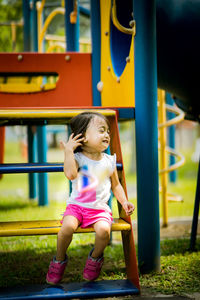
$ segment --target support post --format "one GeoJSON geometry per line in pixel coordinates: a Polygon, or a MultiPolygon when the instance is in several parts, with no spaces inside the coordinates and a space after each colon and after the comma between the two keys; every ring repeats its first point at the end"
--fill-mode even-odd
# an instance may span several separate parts
{"type": "Polygon", "coordinates": [[[75,8],[74,5],[75,1],[71,0],[65,0],[65,25],[66,43],[67,43],[66,46],[67,51],[74,51],[78,52],[79,50],[79,7],[79,2],[78,0],[77,9],[76,22],[74,23],[72,23],[72,18],[71,20],[70,16],[73,12],[75,8]]]}
{"type": "MultiPolygon", "coordinates": [[[[7,129],[3,126],[1,127],[0,128],[0,164],[3,164],[4,162],[4,158],[5,142],[5,129],[7,129]]],[[[4,174],[0,174],[0,179],[2,179],[3,175],[4,174]]]]}
{"type": "Polygon", "coordinates": [[[32,33],[31,31],[32,41],[32,49],[34,52],[38,52],[38,35],[37,18],[37,11],[36,6],[37,0],[33,0],[32,2],[31,19],[32,26],[31,27],[32,33]]]}
{"type": "MultiPolygon", "coordinates": [[[[24,29],[24,51],[27,52],[31,51],[31,30],[32,26],[31,25],[31,21],[33,21],[33,6],[31,11],[30,6],[30,1],[28,0],[23,0],[23,5],[24,29]]],[[[28,146],[28,162],[32,163],[36,162],[36,136],[31,126],[27,126],[28,146]]],[[[29,198],[34,200],[37,196],[37,192],[36,185],[37,175],[34,173],[30,173],[29,175],[28,173],[29,185],[29,198]]]]}
{"type": "MultiPolygon", "coordinates": [[[[27,127],[28,145],[28,162],[31,163],[35,163],[36,161],[36,132],[34,132],[34,127],[29,126],[27,127]]],[[[29,198],[31,199],[35,199],[37,196],[37,187],[36,189],[37,174],[35,173],[30,173],[28,174],[29,182],[29,198]]]]}
{"type": "MultiPolygon", "coordinates": [[[[70,17],[71,14],[74,10],[75,9],[73,0],[65,0],[65,26],[66,46],[66,50],[69,51],[79,51],[79,36],[80,32],[79,27],[79,1],[77,1],[77,13],[76,22],[74,23],[71,22],[70,17]]],[[[72,189],[72,184],[70,180],[69,182],[69,193],[71,193],[72,189]]],[[[68,125],[68,135],[72,134],[71,133],[70,127],[68,125]]]]}
{"type": "Polygon", "coordinates": [[[100,1],[98,0],[90,0],[91,14],[91,27],[92,47],[92,85],[93,105],[96,106],[101,106],[101,95],[99,91],[97,89],[97,85],[100,80],[100,76],[101,56],[101,32],[100,11],[100,1]]]}
{"type": "MultiPolygon", "coordinates": [[[[37,148],[35,148],[35,152],[37,149],[37,156],[38,162],[43,162],[44,164],[47,160],[47,149],[46,130],[46,126],[38,126],[37,129],[36,133],[37,137],[37,148]]],[[[39,173],[38,176],[38,202],[39,206],[49,205],[48,204],[48,174],[46,173],[39,173]]],[[[33,30],[33,50],[38,53],[38,32],[37,13],[37,9],[36,4],[37,6],[37,0],[33,0],[32,6],[32,10],[33,30]]]]}
{"type": "MultiPolygon", "coordinates": [[[[38,161],[39,163],[43,163],[47,162],[47,149],[46,130],[46,126],[37,126],[37,143],[38,161]]],[[[47,173],[40,173],[38,174],[39,192],[39,206],[43,206],[48,205],[48,177],[47,173]]]]}
{"type": "Polygon", "coordinates": [[[193,215],[192,226],[191,230],[190,243],[190,251],[194,251],[195,250],[196,240],[198,225],[198,219],[200,203],[200,159],[199,161],[198,172],[197,179],[196,190],[195,199],[193,215]]]}
{"type": "Polygon", "coordinates": [[[133,8],[134,18],[136,22],[135,51],[135,111],[136,117],[135,121],[136,125],[136,147],[137,169],[137,192],[138,214],[138,254],[139,266],[141,273],[146,273],[160,270],[160,234],[159,211],[158,165],[158,138],[157,115],[157,76],[156,53],[156,0],[133,0],[133,8]]]}
{"type": "MultiPolygon", "coordinates": [[[[176,148],[175,141],[175,135],[176,127],[177,126],[173,125],[169,127],[168,128],[168,143],[170,148],[174,149],[176,148]]],[[[175,183],[176,183],[177,177],[177,171],[175,170],[169,173],[169,178],[170,182],[175,183]]],[[[175,101],[171,98],[171,94],[170,93],[166,93],[166,103],[172,106],[173,106],[174,102],[175,101]]],[[[170,155],[170,162],[169,164],[170,166],[175,164],[176,163],[176,159],[174,155],[170,155]]],[[[173,118],[174,118],[174,113],[168,111],[167,116],[169,120],[173,118]]]]}
{"type": "Polygon", "coordinates": [[[23,28],[24,40],[24,50],[25,52],[30,51],[31,47],[31,38],[30,33],[31,27],[30,18],[31,14],[30,9],[30,5],[29,0],[23,0],[23,12],[24,24],[23,28]]]}
{"type": "MultiPolygon", "coordinates": [[[[167,192],[168,176],[167,172],[161,172],[160,176],[161,192],[162,205],[163,217],[163,222],[162,226],[165,227],[169,226],[168,225],[168,203],[167,192]]],[[[168,158],[166,150],[167,138],[167,129],[165,126],[161,126],[159,129],[160,152],[160,169],[162,170],[166,170],[168,166],[167,158],[168,158]]],[[[158,96],[159,110],[158,114],[159,118],[159,124],[165,124],[166,122],[166,118],[165,95],[165,91],[160,89],[158,89],[158,96]]]]}

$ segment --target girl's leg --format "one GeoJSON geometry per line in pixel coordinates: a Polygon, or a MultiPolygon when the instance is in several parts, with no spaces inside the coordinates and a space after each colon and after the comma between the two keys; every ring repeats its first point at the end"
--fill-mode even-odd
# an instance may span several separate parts
{"type": "Polygon", "coordinates": [[[110,238],[111,225],[108,222],[104,221],[98,221],[93,225],[96,233],[94,249],[92,253],[92,257],[95,258],[101,257],[106,246],[108,245],[110,238]]]}
{"type": "Polygon", "coordinates": [[[57,249],[56,260],[59,261],[64,261],[65,259],[67,249],[69,246],[72,240],[73,233],[75,232],[79,225],[79,220],[75,217],[71,215],[68,215],[64,217],[62,226],[57,236],[57,249]]]}

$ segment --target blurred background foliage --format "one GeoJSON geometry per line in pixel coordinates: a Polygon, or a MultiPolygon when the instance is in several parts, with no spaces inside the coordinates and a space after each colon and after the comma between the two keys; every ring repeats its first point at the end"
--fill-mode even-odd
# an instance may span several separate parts
{"type": "MultiPolygon", "coordinates": [[[[23,15],[22,0],[0,0],[0,52],[23,52],[23,15]]],[[[65,21],[63,15],[56,15],[53,20],[48,27],[47,34],[54,35],[65,36],[65,21]]],[[[90,21],[88,17],[84,15],[80,15],[80,37],[89,38],[90,36],[90,21]]],[[[45,2],[44,17],[44,21],[53,9],[59,7],[57,6],[61,7],[61,1],[57,1],[56,4],[51,0],[45,2]]],[[[81,5],[87,8],[88,4],[80,0],[81,5]]]]}
{"type": "MultiPolygon", "coordinates": [[[[13,48],[15,45],[13,45],[12,32],[12,28],[11,24],[13,23],[22,24],[22,1],[20,0],[0,0],[0,52],[13,52],[13,48]]],[[[17,37],[16,44],[16,51],[22,51],[23,49],[23,27],[21,26],[16,26],[16,39],[17,37]]]]}

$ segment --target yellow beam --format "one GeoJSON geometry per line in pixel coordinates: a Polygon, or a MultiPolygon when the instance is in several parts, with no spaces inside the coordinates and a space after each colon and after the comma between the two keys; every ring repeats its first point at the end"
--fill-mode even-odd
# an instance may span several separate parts
{"type": "Polygon", "coordinates": [[[71,118],[83,112],[88,111],[97,112],[104,115],[105,116],[109,117],[110,116],[115,116],[115,112],[114,110],[100,109],[76,109],[72,110],[68,109],[62,109],[52,110],[48,109],[50,110],[0,110],[0,119],[28,119],[42,119],[40,118],[47,119],[59,119],[63,118],[64,119],[71,118]]]}
{"type": "MultiPolygon", "coordinates": [[[[59,220],[43,220],[41,221],[23,221],[5,222],[1,222],[0,225],[0,235],[1,237],[6,236],[15,236],[36,235],[50,235],[57,234],[61,227],[61,224],[59,220]]],[[[112,226],[112,231],[127,231],[131,230],[131,225],[122,219],[118,219],[116,218],[113,223],[112,226]]],[[[85,233],[94,232],[94,228],[84,228],[84,229],[79,227],[76,232],[77,233],[85,233]]]]}

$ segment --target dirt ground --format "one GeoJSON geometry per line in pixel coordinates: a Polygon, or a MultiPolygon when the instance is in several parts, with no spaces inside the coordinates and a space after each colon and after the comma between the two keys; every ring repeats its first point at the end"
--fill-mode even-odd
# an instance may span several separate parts
{"type": "MultiPolygon", "coordinates": [[[[161,229],[160,234],[161,238],[167,238],[186,237],[190,237],[191,232],[192,220],[193,219],[171,219],[173,220],[169,220],[169,223],[167,227],[162,227],[161,225],[161,229]]],[[[198,223],[198,228],[197,232],[199,236],[200,234],[200,220],[198,223]]]]}
{"type": "MultiPolygon", "coordinates": [[[[167,238],[173,238],[186,237],[190,237],[192,223],[192,219],[190,218],[183,218],[185,219],[180,218],[178,219],[169,219],[168,225],[167,227],[163,227],[162,225],[162,221],[161,220],[160,231],[160,236],[161,240],[167,238]]],[[[136,223],[135,225],[133,221],[134,235],[134,237],[137,242],[137,225],[136,223]]],[[[197,232],[199,236],[200,234],[200,218],[198,224],[198,228],[197,232]]]]}

